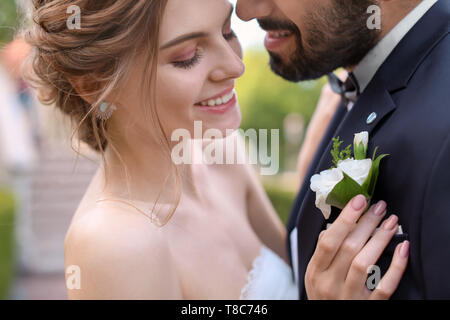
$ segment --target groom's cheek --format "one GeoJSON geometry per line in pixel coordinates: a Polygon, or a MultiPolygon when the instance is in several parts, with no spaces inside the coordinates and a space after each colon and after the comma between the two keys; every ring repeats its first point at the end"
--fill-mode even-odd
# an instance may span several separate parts
{"type": "Polygon", "coordinates": [[[313,1],[309,0],[273,0],[275,4],[279,11],[279,15],[283,15],[287,19],[293,22],[297,26],[299,30],[303,31],[306,26],[304,25],[305,17],[315,16],[319,10],[317,9],[322,8],[321,11],[331,6],[331,2],[336,1],[334,0],[317,0],[313,1]]]}

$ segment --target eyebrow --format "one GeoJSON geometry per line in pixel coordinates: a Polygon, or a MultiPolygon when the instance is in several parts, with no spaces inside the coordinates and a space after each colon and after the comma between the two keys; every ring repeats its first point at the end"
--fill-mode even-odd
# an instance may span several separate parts
{"type": "MultiPolygon", "coordinates": [[[[206,37],[209,34],[206,32],[194,32],[192,33],[186,34],[178,37],[173,40],[172,40],[160,47],[160,51],[174,46],[189,40],[206,37]]],[[[230,11],[224,23],[224,25],[226,24],[231,17],[234,11],[234,7],[231,5],[230,11]]]]}

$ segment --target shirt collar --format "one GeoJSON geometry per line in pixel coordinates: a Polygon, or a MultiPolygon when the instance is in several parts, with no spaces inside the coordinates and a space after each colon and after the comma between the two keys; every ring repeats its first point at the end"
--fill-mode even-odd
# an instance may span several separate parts
{"type": "Polygon", "coordinates": [[[364,91],[378,70],[399,43],[414,26],[438,0],[424,0],[414,9],[391,30],[363,59],[358,65],[353,72],[358,82],[361,94],[364,91]]]}

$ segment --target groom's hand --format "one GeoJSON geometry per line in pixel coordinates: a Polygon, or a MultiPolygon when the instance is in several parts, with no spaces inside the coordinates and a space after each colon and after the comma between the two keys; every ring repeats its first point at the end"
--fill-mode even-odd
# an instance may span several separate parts
{"type": "Polygon", "coordinates": [[[398,217],[393,215],[384,221],[378,230],[374,233],[386,213],[386,203],[381,201],[374,205],[363,215],[367,206],[365,196],[357,196],[349,203],[329,229],[320,234],[316,250],[308,266],[305,277],[305,285],[309,299],[389,299],[396,290],[406,268],[409,254],[409,242],[405,241],[397,246],[389,269],[373,291],[369,290],[366,284],[368,275],[371,269],[376,263],[398,229],[398,217]]]}

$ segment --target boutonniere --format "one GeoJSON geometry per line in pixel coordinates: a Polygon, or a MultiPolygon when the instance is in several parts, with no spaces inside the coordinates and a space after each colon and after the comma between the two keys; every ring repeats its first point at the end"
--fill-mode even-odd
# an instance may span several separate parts
{"type": "Polygon", "coordinates": [[[389,155],[385,154],[376,157],[378,147],[376,147],[372,158],[366,158],[367,149],[369,137],[368,132],[362,132],[355,135],[353,146],[353,154],[351,144],[341,151],[342,142],[339,137],[333,139],[333,148],[331,152],[333,159],[333,167],[318,174],[314,175],[311,179],[311,188],[316,194],[316,207],[320,209],[326,219],[329,219],[331,212],[331,206],[343,209],[352,198],[359,194],[364,195],[369,204],[374,193],[379,173],[379,169],[381,160],[389,155]]]}

